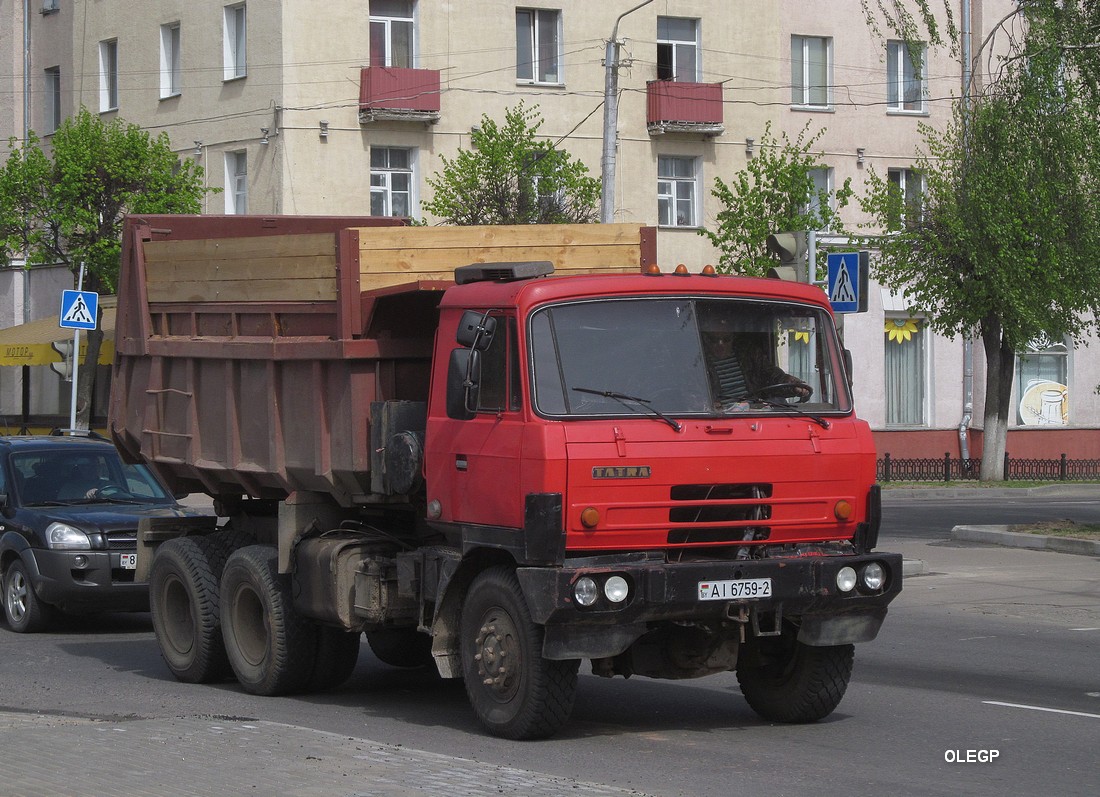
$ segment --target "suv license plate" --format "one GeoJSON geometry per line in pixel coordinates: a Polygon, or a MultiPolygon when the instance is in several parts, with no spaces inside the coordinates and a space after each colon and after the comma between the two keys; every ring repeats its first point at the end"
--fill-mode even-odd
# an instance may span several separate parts
{"type": "Polygon", "coordinates": [[[134,570],[137,566],[137,553],[125,553],[120,555],[120,563],[119,565],[121,569],[134,570]]]}
{"type": "Polygon", "coordinates": [[[761,579],[747,579],[698,582],[698,601],[758,599],[772,597],[772,585],[770,577],[761,579]]]}

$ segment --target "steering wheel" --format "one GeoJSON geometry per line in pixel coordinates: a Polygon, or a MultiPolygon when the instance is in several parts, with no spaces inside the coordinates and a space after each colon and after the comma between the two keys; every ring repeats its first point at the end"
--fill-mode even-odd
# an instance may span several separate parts
{"type": "Polygon", "coordinates": [[[801,381],[783,382],[763,386],[750,391],[746,398],[761,398],[770,393],[780,398],[798,398],[798,403],[806,403],[812,395],[813,391],[812,387],[801,381]]]}
{"type": "Polygon", "coordinates": [[[108,498],[115,497],[128,496],[132,495],[130,493],[119,485],[109,484],[95,489],[95,497],[108,498]]]}

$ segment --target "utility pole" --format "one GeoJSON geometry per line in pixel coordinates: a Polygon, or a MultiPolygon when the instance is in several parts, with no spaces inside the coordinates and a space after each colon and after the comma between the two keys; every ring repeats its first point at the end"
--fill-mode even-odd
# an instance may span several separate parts
{"type": "Polygon", "coordinates": [[[601,160],[601,223],[610,223],[614,222],[615,202],[616,158],[618,107],[618,78],[620,47],[618,36],[619,23],[624,17],[654,1],[645,0],[617,17],[609,39],[606,45],[605,62],[604,120],[603,129],[603,150],[601,160]]]}

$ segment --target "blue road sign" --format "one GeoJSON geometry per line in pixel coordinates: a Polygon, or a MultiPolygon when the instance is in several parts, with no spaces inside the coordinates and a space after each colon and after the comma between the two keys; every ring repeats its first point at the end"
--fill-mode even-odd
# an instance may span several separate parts
{"type": "Polygon", "coordinates": [[[860,311],[860,294],[861,284],[858,252],[848,252],[844,253],[828,253],[827,258],[827,288],[828,298],[835,313],[851,313],[860,311]]]}
{"type": "Polygon", "coordinates": [[[62,294],[59,323],[61,328],[90,330],[94,330],[97,325],[98,305],[99,293],[86,291],[64,290],[62,294]]]}

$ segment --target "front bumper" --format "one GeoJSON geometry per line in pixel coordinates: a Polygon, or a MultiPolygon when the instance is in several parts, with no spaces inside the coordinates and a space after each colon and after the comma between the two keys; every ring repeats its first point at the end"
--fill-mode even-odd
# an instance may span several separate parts
{"type": "Polygon", "coordinates": [[[561,568],[520,568],[517,572],[534,622],[546,625],[547,653],[552,658],[582,657],[593,658],[617,655],[655,624],[663,622],[739,622],[756,627],[763,617],[774,625],[782,618],[797,618],[801,624],[800,640],[812,645],[830,645],[873,640],[886,614],[887,606],[902,590],[902,559],[901,554],[873,553],[862,555],[814,556],[750,560],[671,563],[655,556],[598,557],[571,563],[561,568]],[[578,606],[573,599],[573,583],[585,574],[600,583],[611,575],[621,575],[631,586],[628,599],[615,607],[602,598],[589,608],[578,606]],[[725,600],[699,600],[700,583],[752,579],[771,579],[771,595],[762,598],[725,600]],[[881,589],[841,592],[836,584],[837,572],[847,566],[859,573],[870,562],[878,562],[887,576],[881,589]]]}
{"type": "Polygon", "coordinates": [[[66,611],[148,611],[148,583],[133,581],[134,571],[121,568],[120,555],[131,551],[60,551],[35,549],[33,555],[36,572],[29,575],[36,594],[42,601],[66,611]],[[80,568],[78,558],[82,556],[86,563],[80,568]]]}

